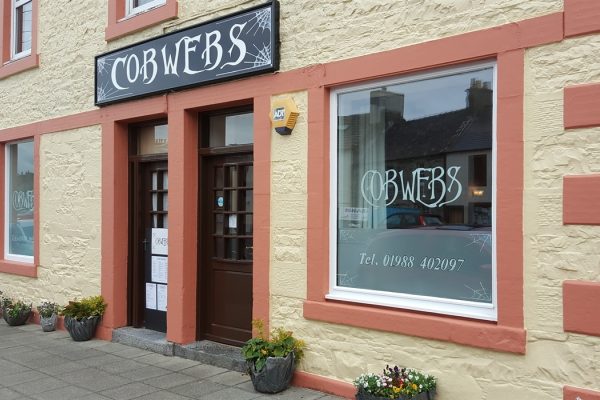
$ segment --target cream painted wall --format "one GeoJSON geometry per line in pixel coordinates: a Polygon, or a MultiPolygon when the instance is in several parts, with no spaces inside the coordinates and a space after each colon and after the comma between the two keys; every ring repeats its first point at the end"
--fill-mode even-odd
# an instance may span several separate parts
{"type": "Polygon", "coordinates": [[[600,128],[567,131],[563,130],[563,88],[568,85],[600,81],[600,35],[576,38],[526,51],[525,109],[525,156],[524,229],[525,239],[524,271],[525,325],[528,333],[526,355],[519,355],[496,352],[443,342],[307,320],[302,317],[302,303],[306,295],[306,185],[309,178],[306,174],[308,133],[306,122],[306,93],[292,93],[302,119],[290,137],[272,136],[272,184],[271,317],[273,326],[285,326],[307,342],[306,358],[300,363],[300,370],[349,382],[363,372],[378,372],[387,364],[399,364],[425,370],[439,378],[439,400],[462,399],[504,400],[508,399],[551,400],[562,398],[562,386],[567,385],[600,390],[600,338],[562,332],[562,282],[566,279],[600,280],[600,226],[562,226],[562,177],[566,174],[600,173],[600,128]],[[284,205],[287,199],[293,206],[284,205]]]}
{"type": "Polygon", "coordinates": [[[6,295],[19,297],[36,305],[45,300],[66,304],[69,299],[86,296],[100,294],[101,196],[101,131],[99,126],[43,135],[41,139],[40,151],[39,240],[39,263],[37,279],[0,273],[0,288],[6,295]]]}
{"type": "MultiPolygon", "coordinates": [[[[378,52],[412,44],[543,15],[562,10],[562,0],[359,0],[332,0],[324,2],[316,0],[281,0],[281,70],[285,71],[313,64],[348,58],[364,54],[378,52]]],[[[188,0],[179,2],[180,18],[107,43],[103,38],[107,20],[107,7],[91,7],[89,2],[63,0],[39,1],[39,37],[40,67],[0,80],[0,129],[94,109],[94,56],[104,52],[194,24],[200,23],[256,5],[264,4],[264,0],[188,0]]]]}

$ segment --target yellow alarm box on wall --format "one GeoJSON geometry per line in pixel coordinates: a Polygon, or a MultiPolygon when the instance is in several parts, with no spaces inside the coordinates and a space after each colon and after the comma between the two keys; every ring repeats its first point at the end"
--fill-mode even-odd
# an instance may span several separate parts
{"type": "Polygon", "coordinates": [[[289,135],[294,128],[299,114],[298,110],[293,100],[288,97],[288,98],[276,100],[272,102],[271,117],[272,125],[276,132],[282,135],[289,135]]]}

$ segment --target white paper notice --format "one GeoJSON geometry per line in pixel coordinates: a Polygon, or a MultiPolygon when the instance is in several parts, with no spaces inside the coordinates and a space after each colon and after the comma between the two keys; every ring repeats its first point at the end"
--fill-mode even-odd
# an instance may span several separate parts
{"type": "Polygon", "coordinates": [[[159,255],[168,255],[168,229],[162,228],[152,228],[151,247],[151,253],[159,255]]]}
{"type": "Polygon", "coordinates": [[[156,310],[157,308],[157,285],[152,283],[146,283],[146,308],[156,310]]]}
{"type": "Polygon", "coordinates": [[[157,286],[157,309],[161,311],[167,311],[167,285],[163,285],[159,284],[155,286],[157,286]]]}
{"type": "Polygon", "coordinates": [[[161,256],[151,256],[151,278],[153,282],[163,283],[167,284],[168,274],[168,258],[161,256]]]}
{"type": "Polygon", "coordinates": [[[235,214],[231,214],[233,215],[229,215],[228,226],[228,227],[233,229],[237,229],[237,215],[235,214]]]}

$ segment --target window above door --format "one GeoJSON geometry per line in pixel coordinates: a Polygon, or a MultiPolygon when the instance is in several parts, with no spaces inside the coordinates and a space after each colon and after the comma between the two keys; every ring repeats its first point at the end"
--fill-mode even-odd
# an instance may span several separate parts
{"type": "Polygon", "coordinates": [[[108,24],[105,31],[105,40],[110,41],[147,28],[165,21],[177,18],[178,14],[178,4],[177,0],[108,0],[108,24]]]}

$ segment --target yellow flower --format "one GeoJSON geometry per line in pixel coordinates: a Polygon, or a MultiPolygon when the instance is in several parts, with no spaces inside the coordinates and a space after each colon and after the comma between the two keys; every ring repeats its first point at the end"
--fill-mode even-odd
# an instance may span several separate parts
{"type": "Polygon", "coordinates": [[[396,393],[398,393],[402,390],[398,387],[394,386],[393,388],[393,392],[396,393]]]}
{"type": "Polygon", "coordinates": [[[417,390],[418,386],[417,385],[413,383],[412,386],[413,389],[416,390],[417,390]]]}

